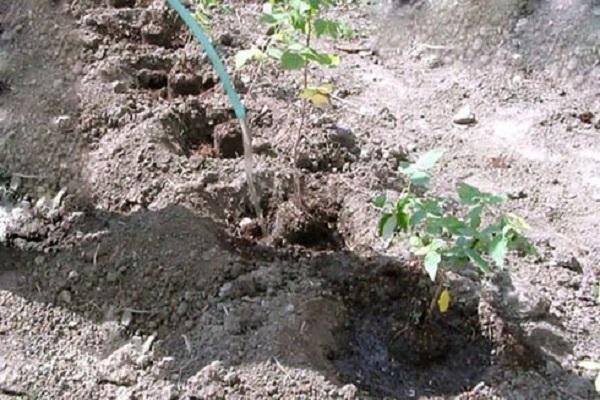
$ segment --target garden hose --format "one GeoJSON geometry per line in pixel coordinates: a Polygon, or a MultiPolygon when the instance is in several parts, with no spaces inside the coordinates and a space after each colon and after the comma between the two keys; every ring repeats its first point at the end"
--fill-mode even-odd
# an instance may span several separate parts
{"type": "Polygon", "coordinates": [[[262,210],[260,204],[260,199],[257,192],[253,177],[253,159],[251,135],[246,119],[246,111],[224,65],[211,42],[197,21],[179,0],[166,0],[169,5],[175,10],[193,34],[208,56],[224,88],[236,116],[240,123],[244,150],[244,159],[245,171],[249,189],[250,199],[254,207],[255,212],[264,234],[266,229],[262,216],[262,210]]]}
{"type": "Polygon", "coordinates": [[[183,5],[179,0],[167,0],[170,6],[176,11],[206,52],[222,83],[238,120],[245,120],[246,116],[246,112],[228,74],[224,65],[220,59],[214,47],[200,25],[187,9],[183,5]]]}

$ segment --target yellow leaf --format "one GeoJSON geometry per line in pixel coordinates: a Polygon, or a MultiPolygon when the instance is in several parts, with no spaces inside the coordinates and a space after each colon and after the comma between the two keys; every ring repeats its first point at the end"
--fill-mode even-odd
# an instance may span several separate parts
{"type": "Polygon", "coordinates": [[[334,86],[330,83],[323,83],[325,84],[321,84],[317,89],[319,93],[328,95],[332,93],[334,89],[334,86]]]}
{"type": "Polygon", "coordinates": [[[310,101],[317,107],[321,108],[327,106],[329,103],[329,97],[326,95],[319,93],[317,93],[310,97],[310,101]]]}
{"type": "Polygon", "coordinates": [[[439,297],[437,302],[440,313],[444,313],[448,310],[451,298],[450,297],[450,293],[448,289],[444,289],[441,293],[439,297]]]}
{"type": "Polygon", "coordinates": [[[302,98],[306,99],[310,99],[312,97],[316,94],[318,94],[318,90],[315,88],[310,87],[305,89],[304,89],[300,92],[299,96],[302,98]]]}

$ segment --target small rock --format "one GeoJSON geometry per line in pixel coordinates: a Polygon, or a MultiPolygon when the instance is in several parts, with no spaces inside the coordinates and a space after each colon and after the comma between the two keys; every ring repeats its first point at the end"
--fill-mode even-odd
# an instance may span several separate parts
{"type": "Polygon", "coordinates": [[[254,221],[250,218],[246,217],[242,219],[239,224],[240,229],[243,230],[247,229],[249,227],[254,224],[254,221]]]}
{"type": "Polygon", "coordinates": [[[152,356],[148,354],[142,354],[137,357],[134,364],[142,368],[145,368],[150,365],[152,360],[152,356]]]}
{"type": "Polygon", "coordinates": [[[427,68],[434,69],[443,66],[443,61],[441,57],[437,55],[431,55],[424,58],[425,66],[426,64],[427,68]]]}
{"type": "Polygon", "coordinates": [[[141,30],[142,39],[145,43],[153,45],[162,46],[168,46],[171,41],[171,33],[167,26],[163,26],[160,24],[150,23],[143,26],[141,30]]]}
{"type": "Polygon", "coordinates": [[[595,115],[591,112],[588,111],[581,113],[578,116],[581,122],[588,124],[591,124],[593,120],[594,116],[595,115]]]}
{"type": "Polygon", "coordinates": [[[332,128],[332,132],[328,136],[330,140],[348,148],[353,148],[356,144],[356,139],[350,128],[345,127],[338,124],[334,124],[332,128]]]}
{"type": "Polygon", "coordinates": [[[233,285],[232,282],[227,282],[220,288],[219,293],[219,297],[228,297],[231,293],[233,289],[233,285]]]}
{"type": "Polygon", "coordinates": [[[74,270],[73,270],[69,272],[68,277],[69,280],[77,280],[79,276],[78,272],[74,270]]]}
{"type": "Polygon", "coordinates": [[[186,313],[188,309],[188,304],[184,301],[185,302],[181,302],[177,308],[176,313],[180,316],[184,316],[186,313]]]}
{"type": "Polygon", "coordinates": [[[581,264],[578,259],[574,256],[569,257],[571,258],[554,261],[551,265],[552,266],[563,268],[580,274],[583,273],[583,268],[581,264]]]}
{"type": "Polygon", "coordinates": [[[476,119],[469,106],[462,106],[454,116],[452,121],[456,124],[463,125],[468,125],[476,123],[476,119]]]}
{"type": "Polygon", "coordinates": [[[340,389],[338,393],[345,400],[353,400],[357,398],[357,393],[358,391],[355,385],[351,384],[347,384],[340,389]]]}
{"type": "Polygon", "coordinates": [[[111,87],[114,93],[119,94],[125,93],[126,92],[128,88],[126,84],[124,82],[118,81],[116,81],[111,84],[111,87]]]}
{"type": "Polygon", "coordinates": [[[233,371],[231,371],[226,374],[224,378],[224,382],[229,386],[234,386],[240,382],[240,379],[237,373],[233,371]]]}
{"type": "Polygon", "coordinates": [[[141,348],[142,353],[149,353],[152,348],[152,346],[157,336],[157,334],[155,333],[151,335],[143,342],[142,349],[141,348]]]}
{"type": "Polygon", "coordinates": [[[66,193],[66,188],[62,188],[53,199],[51,205],[51,209],[54,210],[58,210],[60,207],[62,203],[64,197],[66,193]]]}
{"type": "Polygon", "coordinates": [[[132,312],[129,310],[124,310],[123,312],[120,321],[122,326],[123,325],[124,327],[128,327],[131,325],[133,318],[132,312]]]}
{"type": "Polygon", "coordinates": [[[68,290],[62,290],[59,294],[59,299],[62,303],[69,304],[70,304],[72,300],[72,296],[70,291],[68,290]]]}
{"type": "Polygon", "coordinates": [[[137,380],[137,374],[132,366],[133,364],[132,359],[136,354],[134,347],[130,342],[115,351],[107,358],[98,364],[98,380],[112,383],[116,385],[127,386],[133,386],[137,380]]]}
{"type": "Polygon", "coordinates": [[[62,131],[66,131],[72,128],[73,124],[72,118],[70,116],[66,115],[62,115],[57,117],[54,119],[54,126],[55,126],[62,131]]]}

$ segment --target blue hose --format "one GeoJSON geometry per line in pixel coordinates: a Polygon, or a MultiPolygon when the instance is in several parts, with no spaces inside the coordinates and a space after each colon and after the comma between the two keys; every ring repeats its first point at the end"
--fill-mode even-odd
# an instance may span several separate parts
{"type": "Polygon", "coordinates": [[[233,85],[224,65],[223,64],[211,42],[202,29],[198,22],[182,4],[179,0],[167,0],[170,6],[174,9],[189,28],[204,49],[212,63],[223,85],[230,102],[234,110],[236,117],[244,122],[246,115],[246,111],[241,102],[240,98],[233,85]]]}

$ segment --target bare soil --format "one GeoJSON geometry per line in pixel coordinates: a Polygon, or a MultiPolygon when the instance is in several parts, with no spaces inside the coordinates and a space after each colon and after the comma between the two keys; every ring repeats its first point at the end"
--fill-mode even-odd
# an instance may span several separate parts
{"type": "MultiPolygon", "coordinates": [[[[600,359],[600,308],[596,300],[600,273],[600,7],[595,1],[463,1],[451,6],[442,1],[338,5],[331,15],[348,21],[359,34],[352,39],[318,45],[342,52],[341,67],[310,72],[315,82],[331,81],[336,87],[331,107],[308,113],[297,161],[291,157],[301,119],[300,76],[268,65],[231,72],[248,110],[254,139],[255,173],[268,232],[262,234],[249,198],[240,130],[208,59],[162,0],[0,1],[0,399],[596,399],[591,374],[576,365],[582,359],[600,359]],[[504,209],[522,215],[533,227],[529,234],[540,254],[536,257],[511,258],[506,270],[483,276],[471,268],[449,273],[452,302],[448,313],[425,318],[434,289],[402,240],[386,249],[375,234],[377,212],[368,202],[377,192],[400,192],[405,184],[397,172],[399,163],[438,146],[447,151],[431,185],[436,194],[449,195],[460,180],[490,191],[507,192],[512,199],[504,209]],[[454,114],[467,105],[476,119],[469,125],[453,124],[454,114]]],[[[226,64],[232,66],[234,53],[262,39],[265,28],[255,21],[261,5],[253,2],[230,2],[215,11],[211,35],[226,64]]]]}

